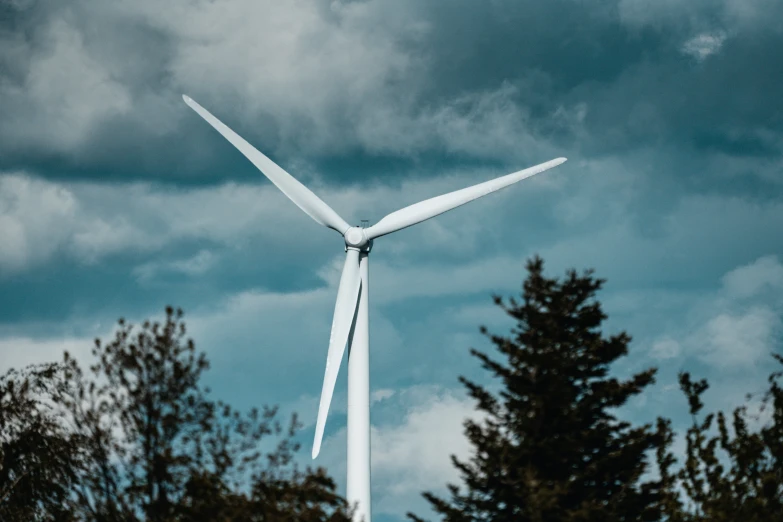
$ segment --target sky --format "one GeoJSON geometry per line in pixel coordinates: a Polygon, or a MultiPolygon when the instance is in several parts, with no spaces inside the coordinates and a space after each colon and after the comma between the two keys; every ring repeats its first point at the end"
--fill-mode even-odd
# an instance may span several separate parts
{"type": "MultiPolygon", "coordinates": [[[[0,370],[60,358],[64,348],[87,362],[93,338],[110,339],[117,320],[162,319],[166,304],[182,307],[192,337],[213,363],[207,377],[213,395],[243,408],[270,403],[301,414],[302,463],[308,462],[343,251],[341,237],[313,222],[181,100],[186,93],[308,186],[349,222],[374,221],[409,204],[562,156],[568,163],[409,229],[376,240],[370,260],[373,513],[377,522],[399,522],[407,510],[429,514],[421,490],[443,491],[446,482],[459,479],[447,457],[470,454],[460,423],[475,410],[456,377],[462,375],[492,385],[468,349],[494,349],[479,327],[504,335],[514,324],[492,302],[492,295],[519,296],[527,259],[539,253],[550,276],[591,268],[607,282],[599,296],[607,313],[606,333],[626,330],[633,338],[629,356],[615,365],[618,377],[656,365],[657,384],[621,412],[635,423],[669,415],[680,430],[687,425],[687,403],[675,385],[679,370],[710,379],[707,407],[729,409],[763,388],[783,328],[783,59],[783,4],[772,0],[549,0],[450,0],[286,0],[132,0],[0,0],[0,370]]],[[[344,490],[346,377],[341,372],[318,465],[326,466],[344,490]]]]}

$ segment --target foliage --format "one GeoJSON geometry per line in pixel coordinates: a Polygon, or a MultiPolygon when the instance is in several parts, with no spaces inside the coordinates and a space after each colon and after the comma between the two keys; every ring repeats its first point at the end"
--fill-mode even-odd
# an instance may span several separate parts
{"type": "MultiPolygon", "coordinates": [[[[482,332],[490,338],[503,360],[497,360],[475,349],[470,351],[502,386],[497,393],[464,377],[460,378],[486,419],[482,422],[465,421],[465,432],[474,450],[467,463],[451,457],[462,478],[462,488],[450,483],[448,500],[426,492],[424,496],[444,521],[630,521],[659,520],[663,496],[661,481],[641,480],[648,467],[647,453],[665,445],[668,435],[666,422],[660,420],[655,430],[651,425],[635,426],[617,419],[613,411],[654,382],[655,369],[649,369],[622,381],[609,376],[610,365],[627,354],[630,337],[623,333],[604,338],[599,328],[606,317],[594,296],[604,283],[589,271],[580,276],[572,269],[563,281],[543,276],[543,261],[537,257],[528,263],[521,304],[511,297],[509,306],[496,296],[494,302],[518,322],[510,338],[490,334],[482,326],[482,332]]],[[[410,513],[412,520],[422,520],[410,513]]]]}
{"type": "MultiPolygon", "coordinates": [[[[769,389],[761,400],[761,414],[771,407],[770,419],[755,431],[751,428],[752,422],[761,420],[749,413],[746,405],[733,410],[731,424],[723,412],[707,414],[700,423],[698,417],[704,405],[700,397],[709,387],[706,380],[692,381],[689,373],[681,373],[679,377],[681,388],[687,397],[693,421],[686,435],[687,444],[685,466],[678,474],[688,499],[693,506],[693,520],[716,522],[742,521],[753,522],[783,520],[783,390],[778,381],[783,372],[774,372],[768,377],[769,389]]],[[[783,355],[773,354],[777,361],[783,365],[783,355]]]]}
{"type": "Polygon", "coordinates": [[[20,371],[12,369],[0,378],[0,520],[41,521],[68,520],[68,516],[62,507],[76,478],[80,456],[79,452],[80,444],[76,436],[65,429],[62,418],[56,411],[54,402],[45,398],[57,398],[64,392],[65,386],[60,369],[55,363],[30,366],[20,371]]]}
{"type": "MultiPolygon", "coordinates": [[[[495,357],[477,350],[470,350],[493,379],[495,386],[482,386],[464,377],[459,377],[482,414],[479,421],[465,421],[465,433],[474,451],[466,462],[451,456],[462,483],[448,485],[448,498],[424,492],[435,513],[448,522],[490,521],[581,522],[591,521],[758,522],[783,519],[783,371],[771,372],[768,389],[758,402],[764,421],[743,405],[726,416],[722,411],[702,416],[707,380],[693,381],[688,372],[678,375],[693,420],[685,435],[685,454],[679,461],[672,450],[675,433],[669,418],[639,426],[618,419],[615,411],[652,384],[657,370],[650,368],[622,381],[610,375],[611,366],[627,355],[630,338],[625,332],[606,337],[600,329],[606,316],[595,296],[605,281],[570,270],[563,280],[545,277],[540,257],[528,262],[521,300],[494,298],[497,305],[518,322],[508,338],[482,330],[499,352],[495,357]],[[651,473],[651,455],[657,465],[657,475],[651,473]]],[[[95,362],[85,371],[67,352],[62,362],[30,366],[0,375],[0,521],[48,522],[283,522],[349,522],[351,512],[324,469],[297,468],[296,415],[285,425],[279,421],[277,408],[265,407],[242,413],[222,401],[214,401],[201,383],[210,363],[187,336],[182,311],[166,308],[165,321],[132,326],[121,319],[112,342],[96,340],[92,353],[95,362]]],[[[783,355],[773,354],[782,365],[783,355]]]]}
{"type": "MultiPolygon", "coordinates": [[[[42,513],[41,520],[55,519],[54,503],[59,503],[67,520],[113,522],[188,522],[197,520],[267,522],[287,520],[347,522],[351,517],[345,501],[335,492],[336,486],[323,469],[298,469],[293,458],[300,447],[292,439],[299,425],[294,415],[285,427],[277,418],[277,408],[266,407],[242,413],[223,402],[209,399],[209,390],[200,383],[209,365],[204,353],[198,353],[192,340],[187,338],[182,312],[168,307],[164,323],[145,322],[139,329],[120,319],[114,340],[106,344],[97,339],[92,352],[95,362],[86,372],[67,352],[59,368],[62,384],[52,401],[68,424],[68,430],[37,424],[26,429],[50,435],[50,439],[60,444],[55,455],[42,454],[42,459],[12,472],[11,480],[0,480],[0,487],[5,487],[28,469],[48,470],[40,480],[56,481],[60,476],[48,476],[60,470],[68,476],[53,491],[33,483],[37,490],[26,490],[33,505],[42,513]],[[58,467],[57,458],[71,459],[58,467]]],[[[32,396],[28,402],[12,401],[17,416],[26,416],[40,406],[32,396]]],[[[19,446],[22,431],[3,429],[2,435],[19,446]]],[[[33,520],[19,512],[2,520],[33,520]]]]}

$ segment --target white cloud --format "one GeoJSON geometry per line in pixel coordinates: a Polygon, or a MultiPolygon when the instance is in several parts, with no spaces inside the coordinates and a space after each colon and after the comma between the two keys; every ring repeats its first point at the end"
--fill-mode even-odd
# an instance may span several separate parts
{"type": "Polygon", "coordinates": [[[11,368],[21,368],[31,364],[53,362],[62,360],[64,351],[67,351],[78,360],[85,360],[89,358],[91,350],[94,345],[93,339],[87,338],[48,338],[40,339],[18,336],[20,337],[8,337],[0,338],[0,374],[4,373],[11,368]]]}
{"type": "Polygon", "coordinates": [[[453,453],[464,459],[469,453],[470,445],[463,433],[463,423],[466,418],[477,416],[473,402],[457,396],[453,391],[433,389],[424,394],[417,390],[420,395],[419,401],[409,407],[400,423],[387,426],[376,426],[373,441],[373,465],[380,471],[379,481],[386,484],[388,493],[396,494],[418,494],[427,488],[445,486],[446,482],[458,480],[458,474],[448,457],[453,453]]]}
{"type": "Polygon", "coordinates": [[[392,397],[395,395],[395,390],[391,389],[380,389],[372,392],[371,397],[371,402],[374,403],[383,401],[392,397]]]}
{"type": "Polygon", "coordinates": [[[5,114],[0,132],[5,142],[24,146],[36,144],[57,152],[74,150],[79,148],[98,122],[105,118],[126,113],[131,107],[131,97],[125,87],[110,75],[110,71],[93,57],[85,46],[82,35],[66,18],[56,17],[46,23],[39,35],[39,40],[35,46],[12,41],[14,54],[24,56],[25,78],[21,85],[10,82],[0,82],[0,106],[5,114]]]}
{"type": "Polygon", "coordinates": [[[712,365],[723,369],[746,370],[765,363],[780,340],[781,328],[783,324],[783,301],[778,290],[783,287],[783,268],[776,256],[767,255],[729,271],[721,278],[722,288],[707,306],[708,318],[692,336],[690,342],[696,355],[712,365]]]}
{"type": "MultiPolygon", "coordinates": [[[[360,148],[373,153],[409,154],[432,148],[454,152],[506,158],[552,153],[546,141],[536,136],[513,84],[494,85],[480,91],[468,92],[423,106],[422,101],[432,83],[427,42],[432,22],[419,3],[410,1],[326,2],[318,0],[226,0],[218,4],[193,0],[172,0],[164,5],[148,0],[110,4],[93,0],[80,0],[65,8],[52,9],[28,40],[5,38],[0,52],[22,78],[3,84],[0,109],[12,116],[0,122],[0,135],[15,143],[80,156],[99,123],[118,116],[156,136],[173,132],[180,123],[195,124],[178,98],[184,91],[239,131],[249,125],[261,125],[260,134],[281,147],[320,153],[337,153],[360,148]],[[141,36],[158,43],[135,42],[141,36]]],[[[582,104],[574,108],[561,108],[553,116],[566,126],[580,125],[585,109],[582,104]]]]}
{"type": "MultiPolygon", "coordinates": [[[[59,251],[84,262],[94,262],[108,255],[131,251],[153,252],[178,240],[205,239],[228,245],[238,246],[260,231],[282,240],[287,230],[268,225],[282,217],[291,221],[291,228],[295,230],[308,221],[275,187],[226,185],[220,187],[173,192],[143,184],[129,184],[57,183],[15,173],[0,175],[0,229],[5,240],[0,246],[0,273],[19,271],[47,261],[59,251]]],[[[170,262],[166,268],[194,275],[207,269],[214,260],[211,254],[203,252],[192,259],[170,262]]]]}
{"type": "Polygon", "coordinates": [[[385,2],[349,3],[333,2],[330,7],[317,0],[270,1],[228,0],[219,4],[189,0],[173,0],[164,6],[147,0],[109,5],[91,0],[82,0],[65,9],[51,9],[44,28],[34,34],[36,46],[14,41],[14,54],[5,50],[23,70],[23,83],[3,90],[3,97],[19,107],[12,125],[2,125],[7,134],[55,150],[77,149],[96,123],[107,116],[128,112],[132,104],[129,91],[116,77],[134,82],[166,73],[169,84],[154,95],[160,100],[136,99],[146,116],[131,118],[160,120],[155,113],[179,90],[212,101],[217,114],[226,113],[227,100],[234,114],[251,121],[261,114],[274,116],[281,137],[285,140],[295,136],[303,139],[314,149],[339,146],[356,138],[334,131],[341,119],[362,117],[362,109],[393,102],[391,84],[419,69],[421,60],[404,49],[400,42],[426,35],[427,24],[411,17],[411,9],[392,9],[385,2]],[[140,66],[137,49],[122,43],[134,37],[140,23],[167,38],[159,43],[156,59],[140,66]],[[112,29],[111,53],[104,53],[105,39],[93,38],[95,25],[112,29]]]}
{"type": "Polygon", "coordinates": [[[216,5],[177,0],[162,10],[156,2],[135,2],[132,9],[144,14],[149,22],[176,37],[176,52],[169,69],[176,84],[230,119],[232,115],[253,122],[260,115],[274,117],[276,135],[285,143],[295,141],[311,150],[334,151],[357,145],[375,153],[409,154],[432,146],[462,153],[517,156],[519,149],[531,153],[546,147],[527,128],[525,111],[513,101],[516,89],[509,84],[465,94],[421,110],[416,105],[422,90],[427,84],[427,55],[416,52],[429,33],[430,21],[422,18],[419,6],[410,2],[332,2],[326,10],[322,2],[303,0],[288,2],[233,0],[216,5]]]}
{"type": "MultiPolygon", "coordinates": [[[[459,482],[459,476],[450,459],[452,454],[463,460],[470,457],[471,447],[463,432],[463,422],[468,418],[480,421],[481,417],[472,400],[465,397],[461,390],[453,390],[435,386],[422,385],[398,390],[385,406],[394,420],[380,423],[374,422],[371,433],[373,497],[374,513],[402,516],[409,510],[420,514],[429,512],[429,505],[420,495],[424,491],[443,493],[448,482],[459,482]]],[[[340,481],[344,480],[346,431],[342,429],[325,440],[322,455],[329,469],[340,481]]]]}
{"type": "Polygon", "coordinates": [[[745,298],[754,296],[768,289],[773,290],[783,289],[783,266],[776,256],[763,256],[752,263],[737,268],[724,275],[722,282],[725,290],[730,297],[745,298]]]}
{"type": "Polygon", "coordinates": [[[67,238],[73,231],[73,220],[78,211],[78,202],[73,193],[64,187],[16,174],[0,176],[0,238],[0,273],[7,270],[15,271],[23,269],[29,262],[50,257],[65,244],[67,238]]]}
{"type": "Polygon", "coordinates": [[[755,365],[766,361],[773,349],[781,326],[781,318],[779,314],[766,307],[757,306],[743,313],[735,314],[723,313],[710,320],[700,332],[701,341],[699,355],[706,361],[715,366],[725,369],[735,369],[755,365]]]}
{"type": "Polygon", "coordinates": [[[221,5],[179,1],[171,2],[163,11],[155,2],[138,2],[131,8],[147,16],[149,23],[161,27],[177,39],[176,57],[170,67],[176,83],[189,92],[215,100],[226,100],[236,95],[242,100],[240,114],[251,115],[265,113],[274,115],[281,137],[299,136],[303,131],[311,138],[310,145],[316,148],[340,146],[347,138],[334,130],[335,109],[352,118],[358,117],[358,107],[370,106],[372,98],[386,104],[390,94],[385,86],[415,66],[415,58],[401,50],[393,35],[410,23],[399,16],[389,18],[385,25],[374,19],[377,3],[333,3],[331,9],[323,10],[322,3],[306,0],[287,2],[232,0],[221,5]]]}
{"type": "Polygon", "coordinates": [[[691,56],[701,62],[709,56],[718,52],[722,46],[727,34],[719,32],[714,34],[708,33],[704,33],[696,36],[683,43],[682,52],[691,56]]]}
{"type": "Polygon", "coordinates": [[[657,359],[668,359],[676,357],[680,354],[681,350],[680,344],[676,340],[669,338],[664,338],[653,343],[652,347],[650,351],[650,356],[657,359]]]}
{"type": "MultiPolygon", "coordinates": [[[[649,356],[660,360],[696,357],[720,372],[742,373],[746,376],[762,370],[780,341],[780,334],[783,330],[783,301],[778,290],[783,287],[783,267],[775,256],[762,256],[752,262],[728,271],[721,279],[722,286],[714,291],[691,297],[689,303],[666,300],[666,308],[670,312],[678,308],[679,320],[670,317],[666,318],[666,334],[652,341],[649,356]]],[[[645,308],[634,307],[633,312],[637,314],[651,311],[652,300],[648,298],[644,302],[645,308]]],[[[656,314],[668,311],[659,309],[656,314]]]]}

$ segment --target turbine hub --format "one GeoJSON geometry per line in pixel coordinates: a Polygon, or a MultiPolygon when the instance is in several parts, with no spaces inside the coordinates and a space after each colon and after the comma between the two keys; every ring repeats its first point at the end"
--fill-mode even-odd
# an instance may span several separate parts
{"type": "Polygon", "coordinates": [[[351,247],[359,249],[368,245],[369,241],[366,236],[363,228],[359,227],[352,227],[346,231],[344,235],[344,239],[347,247],[351,247]]]}

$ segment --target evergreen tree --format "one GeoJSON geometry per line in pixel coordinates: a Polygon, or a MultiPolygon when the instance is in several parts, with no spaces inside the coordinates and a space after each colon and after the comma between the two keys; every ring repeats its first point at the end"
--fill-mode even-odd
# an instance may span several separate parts
{"type": "MultiPolygon", "coordinates": [[[[595,296],[604,281],[593,277],[591,270],[579,275],[571,269],[563,281],[544,277],[542,259],[529,260],[520,304],[512,297],[507,305],[497,295],[494,302],[518,322],[510,337],[492,335],[482,326],[481,330],[498,349],[498,359],[474,349],[470,351],[502,386],[497,393],[466,378],[460,378],[486,419],[481,422],[465,421],[465,433],[474,450],[468,462],[451,457],[461,476],[462,486],[448,484],[449,498],[444,499],[429,493],[423,494],[444,522],[489,521],[548,522],[607,521],[650,521],[662,518],[663,481],[643,480],[650,452],[665,446],[671,435],[667,422],[660,420],[656,430],[651,425],[635,426],[618,419],[613,411],[654,382],[654,368],[621,381],[609,375],[610,365],[627,354],[630,338],[625,332],[605,338],[599,329],[606,316],[595,296]]],[[[412,520],[422,520],[410,513],[412,520]]]]}

